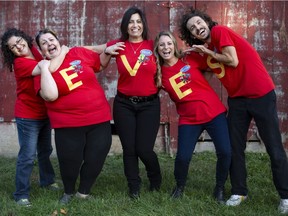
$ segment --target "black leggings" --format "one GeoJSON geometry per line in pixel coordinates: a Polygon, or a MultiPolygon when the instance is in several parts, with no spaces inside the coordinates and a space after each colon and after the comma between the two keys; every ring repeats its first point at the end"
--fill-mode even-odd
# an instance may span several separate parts
{"type": "Polygon", "coordinates": [[[60,170],[65,192],[67,194],[71,194],[75,192],[75,184],[80,172],[80,182],[78,192],[85,194],[89,194],[91,188],[102,169],[105,160],[111,146],[112,138],[110,121],[102,123],[88,126],[69,128],[61,128],[55,129],[55,141],[60,170]]]}
{"type": "Polygon", "coordinates": [[[142,102],[135,104],[126,99],[115,96],[113,112],[116,129],[119,135],[123,149],[124,170],[128,183],[129,188],[133,190],[139,189],[141,181],[139,174],[139,164],[138,157],[144,163],[147,173],[151,185],[160,185],[161,181],[161,177],[160,168],[157,156],[153,150],[160,123],[160,101],[158,97],[151,101],[142,102]]]}

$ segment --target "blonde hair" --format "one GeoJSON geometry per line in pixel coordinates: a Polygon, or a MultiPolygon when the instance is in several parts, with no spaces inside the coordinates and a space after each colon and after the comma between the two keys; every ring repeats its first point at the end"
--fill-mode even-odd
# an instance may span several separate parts
{"type": "Polygon", "coordinates": [[[154,53],[156,60],[157,71],[156,73],[155,82],[157,87],[160,88],[162,87],[162,79],[161,66],[163,66],[164,62],[163,58],[160,56],[158,50],[159,40],[161,36],[166,36],[170,37],[173,43],[175,52],[174,55],[178,58],[182,58],[183,56],[183,55],[179,49],[177,43],[176,39],[170,31],[161,31],[156,37],[154,41],[154,53]]]}

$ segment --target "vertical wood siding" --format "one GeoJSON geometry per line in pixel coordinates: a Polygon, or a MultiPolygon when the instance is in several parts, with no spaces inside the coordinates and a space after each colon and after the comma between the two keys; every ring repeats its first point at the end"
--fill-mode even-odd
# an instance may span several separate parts
{"type": "MultiPolygon", "coordinates": [[[[278,100],[277,104],[281,130],[284,145],[288,150],[288,121],[287,117],[288,91],[287,79],[288,75],[288,38],[287,34],[288,18],[287,8],[288,2],[282,1],[169,1],[73,1],[64,0],[43,1],[33,0],[35,1],[0,1],[0,30],[1,36],[8,27],[18,27],[33,36],[42,28],[49,27],[53,29],[59,34],[60,42],[69,46],[77,46],[101,44],[118,37],[121,19],[126,9],[133,5],[140,7],[145,11],[148,21],[151,39],[154,39],[157,33],[162,30],[171,30],[177,37],[178,33],[178,20],[185,10],[192,6],[206,11],[215,20],[220,24],[226,25],[233,29],[249,41],[259,53],[275,83],[278,100]]],[[[15,86],[14,74],[7,71],[1,60],[0,65],[0,122],[9,122],[13,120],[14,116],[15,86]]],[[[169,124],[170,143],[173,150],[177,147],[177,125],[178,117],[173,104],[166,93],[161,91],[161,121],[169,124]]],[[[117,86],[117,70],[113,59],[106,70],[97,75],[99,80],[102,85],[110,104],[112,105],[117,86]]],[[[226,106],[227,93],[217,78],[211,80],[211,84],[226,106]]],[[[248,140],[258,139],[256,126],[252,124],[249,131],[248,140]]],[[[183,42],[177,39],[180,46],[184,48],[183,42]]],[[[203,139],[210,138],[204,132],[203,139]]]]}

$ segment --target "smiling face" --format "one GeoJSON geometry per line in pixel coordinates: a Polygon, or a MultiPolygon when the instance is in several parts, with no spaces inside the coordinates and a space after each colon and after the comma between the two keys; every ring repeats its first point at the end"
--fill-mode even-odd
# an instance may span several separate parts
{"type": "Polygon", "coordinates": [[[136,13],[132,15],[129,21],[128,28],[127,30],[129,35],[129,40],[132,41],[136,41],[143,40],[142,36],[143,30],[143,24],[140,15],[137,13],[136,13]]]}
{"type": "Polygon", "coordinates": [[[58,40],[55,37],[55,36],[50,33],[45,33],[40,36],[39,41],[40,48],[42,52],[42,53],[46,58],[51,59],[55,58],[56,57],[60,54],[61,50],[60,44],[58,40]]]}
{"type": "Polygon", "coordinates": [[[159,56],[163,58],[164,63],[169,64],[169,65],[174,64],[175,60],[177,59],[175,55],[175,46],[173,40],[167,35],[164,35],[160,36],[158,44],[157,49],[159,56]]]}
{"type": "Polygon", "coordinates": [[[7,42],[8,48],[12,51],[15,56],[21,56],[25,57],[29,56],[30,52],[30,49],[28,45],[27,41],[20,36],[11,36],[7,42]]]}
{"type": "Polygon", "coordinates": [[[195,17],[190,18],[187,23],[186,26],[187,28],[194,37],[202,41],[207,42],[210,38],[210,30],[207,24],[202,18],[198,16],[193,16],[195,17]]]}

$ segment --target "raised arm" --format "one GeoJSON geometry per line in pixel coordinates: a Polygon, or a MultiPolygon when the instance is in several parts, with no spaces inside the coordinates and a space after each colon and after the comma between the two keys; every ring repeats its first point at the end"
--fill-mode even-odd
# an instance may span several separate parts
{"type": "Polygon", "coordinates": [[[210,56],[219,62],[232,67],[237,67],[239,62],[236,50],[234,46],[227,46],[222,48],[222,53],[217,53],[207,48],[203,45],[193,45],[191,51],[195,51],[197,52],[204,53],[210,56]]]}
{"type": "Polygon", "coordinates": [[[69,49],[66,45],[62,45],[60,54],[58,54],[60,55],[54,58],[50,61],[49,71],[53,73],[54,72],[58,69],[63,62],[66,56],[69,51],[69,49]]]}
{"type": "Polygon", "coordinates": [[[100,54],[103,53],[106,47],[106,44],[100,44],[102,45],[90,46],[84,46],[84,48],[91,50],[100,54]]]}
{"type": "MultiPolygon", "coordinates": [[[[63,62],[67,53],[69,52],[69,48],[67,46],[63,45],[62,44],[60,55],[52,59],[50,63],[49,70],[51,73],[55,72],[60,66],[63,62]]],[[[33,77],[34,76],[42,74],[41,73],[41,71],[39,65],[37,65],[32,72],[33,77]]]]}
{"type": "Polygon", "coordinates": [[[52,76],[51,72],[49,71],[50,61],[47,60],[43,60],[38,63],[38,66],[41,72],[41,83],[40,96],[46,101],[53,101],[57,99],[58,97],[58,89],[54,79],[52,76]]]}
{"type": "Polygon", "coordinates": [[[99,69],[101,70],[105,69],[107,67],[112,55],[117,55],[119,54],[119,50],[124,50],[125,48],[124,42],[119,42],[115,44],[105,48],[103,52],[100,55],[101,68],[99,69]]]}

